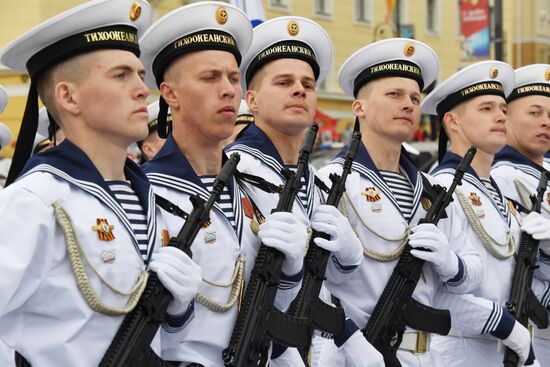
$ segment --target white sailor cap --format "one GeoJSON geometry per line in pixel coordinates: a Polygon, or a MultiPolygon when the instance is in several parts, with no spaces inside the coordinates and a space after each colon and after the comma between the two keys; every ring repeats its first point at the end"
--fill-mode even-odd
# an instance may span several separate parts
{"type": "Polygon", "coordinates": [[[252,78],[265,64],[278,59],[292,58],[306,61],[312,68],[316,79],[319,83],[324,80],[332,64],[333,52],[332,42],[326,31],[318,24],[312,20],[296,16],[284,16],[268,20],[256,26],[253,31],[254,35],[251,47],[243,59],[241,67],[243,90],[247,88],[252,78]]]}
{"type": "Polygon", "coordinates": [[[129,51],[139,56],[138,37],[148,26],[152,19],[152,10],[146,0],[92,0],[64,12],[45,21],[19,37],[5,47],[0,55],[0,62],[10,68],[21,71],[28,71],[31,78],[31,86],[14,156],[8,179],[6,184],[10,184],[20,172],[31,153],[38,122],[38,106],[36,84],[41,75],[55,65],[73,56],[87,52],[102,49],[117,49],[129,51]]]}
{"type": "Polygon", "coordinates": [[[0,124],[0,148],[2,148],[8,146],[11,142],[12,138],[12,134],[10,130],[5,124],[1,123],[0,124]]]}
{"type": "Polygon", "coordinates": [[[338,80],[340,87],[346,94],[356,96],[361,87],[370,81],[378,78],[395,76],[409,78],[418,82],[421,92],[435,81],[439,72],[439,59],[431,47],[417,40],[402,38],[391,38],[375,42],[360,49],[352,54],[342,65],[338,73],[338,80]]]}
{"type": "Polygon", "coordinates": [[[532,64],[519,68],[514,71],[515,77],[515,82],[513,90],[508,97],[506,101],[510,102],[515,99],[532,95],[542,95],[550,98],[550,64],[532,64]]]}
{"type": "MultiPolygon", "coordinates": [[[[435,89],[424,98],[421,104],[421,111],[426,114],[439,116],[441,121],[444,114],[459,104],[472,98],[482,95],[498,95],[505,99],[511,93],[515,79],[512,67],[506,63],[494,60],[488,60],[472,64],[457,72],[435,88],[435,89]]],[[[441,127],[439,137],[439,146],[438,153],[440,161],[446,151],[448,138],[444,128],[441,127]]]]}
{"type": "Polygon", "coordinates": [[[488,60],[472,64],[460,70],[439,85],[430,93],[424,98],[421,104],[421,111],[426,114],[442,116],[451,109],[462,102],[480,95],[499,95],[505,98],[509,95],[512,90],[515,78],[512,67],[506,63],[494,60],[488,60]]]}
{"type": "Polygon", "coordinates": [[[237,118],[235,122],[235,125],[245,125],[254,122],[254,118],[252,113],[250,112],[249,111],[248,106],[245,100],[241,98],[240,106],[239,106],[237,118]]]}
{"type": "MultiPolygon", "coordinates": [[[[214,1],[205,1],[184,6],[169,12],[152,25],[140,40],[142,52],[141,58],[146,70],[145,82],[152,89],[157,89],[163,81],[165,71],[172,62],[186,53],[203,50],[218,50],[230,52],[235,56],[238,66],[249,47],[252,40],[252,27],[250,21],[244,12],[237,7],[226,3],[214,1]]],[[[159,100],[158,130],[159,136],[164,137],[168,134],[166,122],[167,105],[162,96],[159,100]]]]}
{"type": "Polygon", "coordinates": [[[0,113],[2,113],[6,107],[8,102],[8,96],[7,92],[4,87],[0,85],[0,113]]]}

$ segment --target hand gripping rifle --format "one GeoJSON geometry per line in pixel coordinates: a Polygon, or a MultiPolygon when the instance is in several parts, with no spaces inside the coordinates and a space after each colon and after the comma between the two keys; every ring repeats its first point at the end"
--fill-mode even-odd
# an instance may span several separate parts
{"type": "MultiPolygon", "coordinates": [[[[328,251],[316,245],[313,239],[320,237],[328,239],[328,235],[321,232],[313,231],[306,256],[304,260],[304,276],[301,288],[286,314],[301,318],[306,318],[310,320],[314,328],[337,335],[343,332],[345,324],[345,315],[342,307],[332,307],[319,299],[322,284],[325,279],[326,268],[328,263],[331,252],[328,251]]],[[[335,173],[331,173],[329,177],[333,184],[328,192],[326,204],[337,207],[343,194],[346,190],[345,186],[348,175],[351,173],[351,168],[361,142],[361,133],[357,128],[353,134],[352,139],[345,158],[341,175],[335,173]]]]}
{"type": "MultiPolygon", "coordinates": [[[[410,252],[413,248],[407,243],[384,289],[365,328],[362,330],[367,340],[383,355],[386,366],[391,367],[402,366],[395,355],[401,342],[406,325],[418,330],[446,335],[451,328],[449,311],[437,309],[421,304],[411,297],[420,278],[425,261],[414,257],[410,252]]],[[[463,176],[470,165],[476,152],[476,147],[471,147],[466,153],[456,170],[453,181],[448,190],[438,185],[432,187],[437,193],[425,217],[419,222],[437,224],[440,219],[444,217],[446,208],[453,199],[452,196],[456,186],[460,184],[463,176]]]]}
{"type": "MultiPolygon", "coordinates": [[[[509,298],[505,305],[507,309],[523,326],[528,327],[529,318],[540,328],[544,328],[548,327],[548,316],[545,308],[536,297],[532,291],[531,286],[539,249],[539,240],[535,240],[532,236],[524,232],[522,232],[514,270],[509,298]]],[[[535,194],[531,196],[532,207],[531,211],[541,213],[541,205],[547,186],[550,172],[543,171],[535,194]]],[[[514,367],[518,366],[519,358],[517,354],[511,349],[506,347],[503,360],[504,367],[514,367]]],[[[525,365],[532,365],[535,357],[532,346],[531,345],[530,353],[525,365]]]]}
{"type": "MultiPolygon", "coordinates": [[[[151,350],[150,345],[161,324],[165,321],[167,308],[174,297],[161,283],[156,273],[151,272],[145,289],[137,305],[124,319],[108,349],[100,363],[99,367],[151,367],[174,366],[170,362],[164,361],[151,350]]],[[[193,209],[187,218],[178,235],[170,239],[168,246],[174,246],[185,252],[188,256],[192,257],[191,246],[202,225],[209,220],[209,214],[214,204],[233,175],[241,156],[234,152],[225,162],[220,173],[215,180],[211,195],[206,202],[197,195],[193,195],[190,199],[193,205],[193,209]]]]}
{"type": "MultiPolygon", "coordinates": [[[[281,270],[284,259],[284,255],[279,251],[261,244],[251,274],[232,335],[228,346],[223,352],[223,359],[225,366],[237,367],[262,366],[267,365],[268,353],[271,340],[293,347],[307,345],[309,336],[307,319],[299,319],[285,314],[275,308],[274,303],[281,275],[281,270]]],[[[309,156],[313,148],[319,126],[313,123],[306,136],[299,155],[297,169],[295,173],[289,170],[283,170],[286,182],[276,207],[272,212],[290,212],[302,184],[301,179],[308,166],[309,156]]]]}

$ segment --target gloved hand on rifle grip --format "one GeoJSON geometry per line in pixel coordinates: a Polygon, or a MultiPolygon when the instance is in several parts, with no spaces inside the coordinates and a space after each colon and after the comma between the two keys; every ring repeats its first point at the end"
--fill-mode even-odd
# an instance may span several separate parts
{"type": "Polygon", "coordinates": [[[432,263],[434,269],[440,276],[443,281],[448,280],[456,276],[459,270],[459,261],[457,255],[451,249],[446,235],[436,226],[430,223],[423,223],[412,228],[412,233],[409,238],[409,243],[414,249],[410,251],[413,256],[426,261],[432,263]],[[431,251],[423,250],[426,249],[431,251]]]}
{"type": "Polygon", "coordinates": [[[264,245],[277,249],[285,255],[285,260],[282,267],[282,272],[287,275],[291,276],[297,274],[302,270],[306,246],[308,239],[307,227],[293,213],[285,212],[276,212],[269,215],[259,228],[258,236],[264,245]]]}
{"type": "Polygon", "coordinates": [[[332,252],[340,264],[348,266],[353,265],[359,265],[363,257],[363,248],[359,239],[355,234],[352,229],[347,218],[342,215],[336,207],[328,205],[318,205],[313,213],[311,220],[311,225],[314,230],[325,233],[331,237],[328,239],[318,237],[314,239],[315,244],[324,249],[332,252]]]}
{"type": "Polygon", "coordinates": [[[521,230],[529,234],[536,240],[540,240],[539,248],[547,254],[550,254],[550,219],[544,218],[540,213],[534,212],[530,212],[522,221],[521,230]]]}
{"type": "Polygon", "coordinates": [[[344,344],[340,348],[346,359],[346,366],[353,367],[381,367],[385,366],[383,356],[378,352],[376,348],[369,343],[364,336],[360,329],[353,333],[344,344]]]}
{"type": "Polygon", "coordinates": [[[518,366],[523,366],[529,355],[530,350],[531,346],[531,340],[529,331],[522,324],[516,321],[510,334],[506,339],[502,339],[502,343],[506,346],[514,351],[518,355],[519,359],[518,366]]]}
{"type": "Polygon", "coordinates": [[[171,294],[174,298],[168,307],[167,313],[174,316],[182,315],[187,309],[190,303],[197,293],[202,281],[202,269],[189,257],[182,251],[175,247],[160,247],[152,256],[149,268],[157,274],[160,281],[171,294]]]}

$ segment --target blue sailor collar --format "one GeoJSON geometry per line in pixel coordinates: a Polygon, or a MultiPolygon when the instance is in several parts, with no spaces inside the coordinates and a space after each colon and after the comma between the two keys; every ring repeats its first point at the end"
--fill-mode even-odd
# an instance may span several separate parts
{"type": "MultiPolygon", "coordinates": [[[[178,182],[185,182],[190,183],[192,187],[185,186],[179,187],[183,191],[191,194],[198,193],[203,199],[207,200],[210,194],[202,182],[200,178],[196,173],[188,160],[177,145],[171,133],[167,138],[165,143],[153,159],[142,165],[141,168],[153,183],[165,186],[162,181],[157,180],[157,175],[170,176],[179,179],[178,182]]],[[[231,196],[233,196],[234,184],[234,180],[230,180],[228,187],[231,196]]],[[[166,187],[173,188],[171,185],[166,187]]]]}
{"type": "MultiPolygon", "coordinates": [[[[373,172],[381,179],[383,179],[378,169],[374,163],[367,150],[363,143],[361,141],[354,163],[356,169],[361,167],[365,169],[373,172]]],[[[416,186],[417,181],[419,172],[415,165],[403,154],[400,155],[399,166],[402,168],[409,179],[413,186],[416,186]]],[[[335,157],[335,160],[344,159],[347,152],[347,146],[335,157]]]]}
{"type": "MultiPolygon", "coordinates": [[[[20,178],[35,171],[47,172],[89,193],[106,205],[113,211],[132,235],[136,249],[140,253],[138,244],[133,230],[126,214],[109,187],[108,182],[104,179],[88,156],[78,147],[66,138],[62,143],[55,147],[39,154],[32,156],[23,169],[20,178]]],[[[148,254],[144,261],[148,264],[156,239],[156,215],[153,191],[148,179],[136,163],[129,159],[126,159],[124,170],[125,177],[130,183],[147,215],[148,232],[154,234],[148,238],[148,254]]]]}
{"type": "Polygon", "coordinates": [[[521,153],[512,147],[507,144],[501,151],[496,154],[494,160],[493,165],[496,165],[501,162],[507,162],[518,165],[522,165],[530,167],[535,169],[541,173],[544,168],[532,161],[521,153]]]}
{"type": "MultiPolygon", "coordinates": [[[[470,165],[466,171],[463,179],[474,186],[485,195],[496,209],[498,213],[502,216],[501,212],[490,193],[481,180],[481,179],[470,165]]],[[[439,173],[446,170],[454,172],[463,158],[454,153],[447,151],[439,165],[431,172],[435,176],[439,173]]],[[[510,225],[511,217],[504,197],[495,181],[492,177],[489,177],[491,183],[493,187],[497,192],[504,207],[506,214],[506,216],[502,218],[510,225]]]]}
{"type": "MultiPolygon", "coordinates": [[[[361,143],[351,169],[366,177],[376,185],[387,196],[398,211],[402,214],[398,203],[393,193],[385,181],[380,172],[374,163],[362,141],[361,143]]],[[[419,179],[421,174],[413,163],[402,153],[400,154],[399,165],[407,176],[413,187],[414,193],[413,209],[410,216],[409,221],[413,219],[418,209],[423,191],[423,180],[419,179]]],[[[334,158],[333,163],[343,164],[345,156],[347,152],[347,148],[345,148],[334,158]]]]}
{"type": "MultiPolygon", "coordinates": [[[[271,140],[259,127],[252,123],[244,129],[238,136],[235,142],[230,144],[225,148],[228,153],[234,150],[248,153],[261,161],[272,170],[277,173],[283,182],[286,180],[281,171],[289,165],[285,165],[279,153],[271,140]]],[[[296,200],[310,218],[313,212],[313,204],[315,195],[314,174],[308,165],[304,173],[304,176],[307,194],[307,200],[308,204],[306,208],[297,196],[296,200]]]]}
{"type": "MultiPolygon", "coordinates": [[[[180,191],[190,195],[198,194],[204,200],[208,200],[210,193],[202,182],[200,178],[196,173],[188,160],[177,145],[171,133],[167,138],[163,146],[152,160],[147,162],[141,166],[142,169],[153,184],[174,190],[180,191]]],[[[243,228],[242,208],[241,197],[247,194],[236,182],[235,176],[228,182],[228,191],[232,201],[237,228],[234,229],[239,240],[241,239],[243,228]]],[[[223,215],[223,211],[218,203],[214,203],[214,208],[223,215]]]]}

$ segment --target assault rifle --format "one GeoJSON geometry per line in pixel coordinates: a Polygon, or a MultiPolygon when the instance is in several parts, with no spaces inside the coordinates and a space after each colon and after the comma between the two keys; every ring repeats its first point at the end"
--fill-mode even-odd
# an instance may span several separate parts
{"type": "MultiPolygon", "coordinates": [[[[382,293],[366,326],[362,331],[367,340],[383,355],[386,366],[391,367],[402,366],[395,354],[401,342],[406,326],[427,332],[442,334],[448,334],[451,326],[449,311],[437,309],[421,304],[411,297],[420,278],[425,261],[415,257],[410,253],[412,247],[407,243],[382,293]]],[[[446,208],[453,199],[452,196],[456,186],[460,184],[463,176],[470,165],[476,152],[476,147],[471,147],[466,153],[456,170],[453,181],[448,190],[438,185],[432,186],[436,193],[431,206],[426,215],[420,222],[437,224],[440,219],[444,217],[446,208]]]]}
{"type": "MultiPolygon", "coordinates": [[[[271,340],[293,347],[307,345],[310,333],[307,319],[296,318],[283,313],[274,307],[274,303],[281,275],[281,270],[284,259],[284,255],[279,251],[261,244],[255,262],[244,296],[228,347],[223,352],[223,359],[225,366],[237,367],[262,366],[267,365],[269,348],[271,340]]],[[[318,130],[318,125],[313,123],[306,136],[299,155],[297,168],[295,173],[287,169],[282,172],[286,180],[284,187],[276,207],[272,212],[290,212],[302,184],[301,179],[308,166],[309,156],[313,148],[318,130]]]]}
{"type": "MultiPolygon", "coordinates": [[[[329,239],[328,235],[321,232],[313,231],[307,253],[304,259],[304,275],[301,288],[298,294],[292,303],[287,313],[293,316],[301,318],[308,318],[311,322],[314,328],[337,335],[343,332],[345,324],[345,315],[342,307],[333,307],[320,300],[319,296],[323,282],[325,278],[326,269],[331,253],[315,244],[314,239],[318,237],[329,239]]],[[[329,178],[332,183],[330,190],[324,186],[328,193],[326,204],[337,207],[344,192],[347,178],[351,171],[352,165],[361,142],[361,133],[357,128],[353,134],[348,150],[346,154],[341,175],[334,173],[330,174],[329,178]]]]}
{"type": "MultiPolygon", "coordinates": [[[[540,328],[544,328],[548,327],[548,318],[547,311],[534,294],[531,287],[539,249],[539,240],[535,240],[532,236],[524,232],[522,232],[514,270],[509,298],[505,305],[507,309],[523,326],[528,327],[529,318],[540,328]]],[[[535,194],[531,196],[532,207],[531,211],[541,213],[541,205],[547,186],[549,178],[549,171],[543,171],[535,194]]],[[[506,347],[503,360],[504,367],[517,367],[519,362],[519,356],[511,349],[506,347]]],[[[535,357],[532,346],[528,358],[525,364],[528,365],[533,364],[535,357]]]]}
{"type": "MultiPolygon", "coordinates": [[[[155,367],[174,366],[170,362],[162,360],[150,347],[151,343],[161,324],[165,321],[167,308],[174,297],[161,283],[156,273],[151,272],[145,289],[137,305],[124,319],[108,349],[100,363],[99,367],[155,367]]],[[[185,252],[188,256],[192,257],[191,246],[202,225],[209,220],[210,211],[234,173],[241,157],[235,152],[225,162],[220,173],[215,180],[211,194],[207,201],[194,194],[190,199],[193,205],[193,209],[187,217],[185,222],[177,236],[170,239],[168,246],[174,246],[185,252]]]]}

